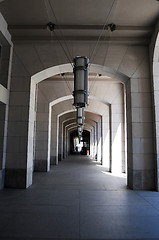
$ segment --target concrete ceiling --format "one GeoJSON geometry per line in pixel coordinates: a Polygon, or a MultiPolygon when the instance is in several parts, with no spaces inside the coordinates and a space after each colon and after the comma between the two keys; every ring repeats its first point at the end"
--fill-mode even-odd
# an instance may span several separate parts
{"type": "MultiPolygon", "coordinates": [[[[4,16],[9,25],[9,29],[14,40],[34,40],[32,39],[40,40],[50,40],[50,32],[46,28],[48,23],[51,22],[55,24],[54,39],[61,37],[61,31],[66,40],[79,40],[83,39],[96,40],[100,33],[104,25],[106,27],[113,22],[116,26],[116,30],[111,35],[112,38],[117,37],[121,40],[126,37],[127,39],[141,36],[144,42],[145,37],[149,37],[159,13],[159,4],[157,0],[92,0],[66,0],[19,0],[15,0],[9,1],[5,0],[0,3],[0,10],[4,16]]],[[[109,31],[104,31],[100,38],[105,40],[109,35],[109,31]]]]}
{"type": "MultiPolygon", "coordinates": [[[[60,117],[60,122],[62,122],[63,123],[65,127],[70,128],[71,128],[71,131],[74,131],[74,128],[77,132],[77,129],[76,114],[74,111],[71,115],[71,113],[64,114],[64,115],[60,117]],[[74,118],[69,118],[70,116],[74,118]]],[[[96,122],[97,124],[100,120],[101,122],[101,116],[96,114],[85,111],[85,120],[84,129],[87,130],[85,129],[89,130],[87,129],[91,130],[94,126],[95,128],[96,122]]]]}
{"type": "MultiPolygon", "coordinates": [[[[74,82],[73,73],[68,73],[63,76],[59,75],[54,76],[46,80],[39,83],[39,88],[42,93],[43,91],[43,93],[48,100],[48,102],[51,102],[56,99],[64,96],[71,95],[72,95],[74,88],[74,82]]],[[[89,95],[93,96],[100,99],[103,99],[103,102],[107,102],[109,104],[113,102],[114,96],[113,94],[112,96],[112,91],[122,91],[122,84],[115,80],[106,76],[99,76],[98,74],[94,74],[90,73],[89,75],[88,82],[89,95]]]]}
{"type": "MultiPolygon", "coordinates": [[[[60,64],[71,62],[75,56],[85,56],[89,57],[91,63],[95,63],[108,66],[120,72],[123,72],[124,62],[128,61],[125,55],[127,52],[130,56],[135,50],[138,57],[134,60],[136,64],[141,63],[141,59],[143,54],[139,48],[134,50],[133,46],[148,44],[154,27],[155,22],[159,15],[159,2],[155,0],[79,0],[21,0],[5,0],[0,3],[0,11],[9,25],[8,28],[14,42],[14,49],[18,58],[20,59],[30,75],[31,76],[40,71],[53,66],[60,64]],[[47,30],[47,25],[50,21],[55,24],[54,31],[47,30]],[[116,24],[116,30],[112,32],[108,29],[108,25],[112,23],[116,24]],[[69,60],[64,52],[64,48],[69,56],[69,60]],[[94,50],[99,39],[98,48],[94,50]],[[120,48],[116,45],[120,43],[120,48]]],[[[132,76],[134,72],[125,72],[125,75],[132,76]]]]}
{"type": "MultiPolygon", "coordinates": [[[[71,62],[75,56],[83,56],[93,57],[90,62],[96,64],[96,59],[98,59],[97,63],[102,66],[106,66],[132,77],[134,73],[138,74],[138,66],[142,64],[144,57],[147,53],[147,45],[149,43],[154,27],[156,21],[159,15],[159,2],[155,0],[59,0],[5,0],[0,2],[0,10],[8,24],[8,30],[10,31],[14,45],[14,50],[17,56],[25,67],[30,76],[47,68],[65,63],[71,62]],[[46,25],[50,22],[55,23],[53,31],[50,31],[46,25]],[[129,62],[130,67],[132,64],[136,68],[125,68],[125,62],[129,62]],[[110,24],[115,24],[115,30],[111,32],[110,24]],[[98,51],[92,53],[95,48],[98,42],[98,51]],[[135,50],[136,52],[135,58],[130,57],[135,50]],[[67,49],[68,58],[65,53],[67,49]],[[133,45],[138,46],[134,49],[133,45]],[[141,45],[146,47],[140,48],[141,45]]],[[[106,76],[100,76],[91,72],[89,75],[89,90],[90,94],[93,98],[89,99],[88,111],[102,115],[106,107],[106,103],[110,104],[112,103],[117,104],[123,93],[123,88],[122,84],[113,79],[106,76]]],[[[58,75],[39,83],[39,88],[46,98],[49,103],[61,97],[71,95],[73,91],[73,74],[69,73],[64,76],[58,75]]],[[[59,113],[74,109],[71,99],[53,106],[58,115],[59,113]]],[[[93,119],[94,115],[90,115],[90,119],[93,119]]],[[[146,77],[147,71],[144,76],[146,77]]]]}
{"type": "MultiPolygon", "coordinates": [[[[87,111],[102,115],[106,112],[106,108],[108,108],[108,105],[113,103],[114,104],[119,104],[119,102],[122,102],[123,90],[123,85],[117,81],[113,79],[109,78],[105,76],[99,76],[96,74],[90,73],[89,78],[89,104],[87,108],[87,111]]],[[[69,73],[64,76],[58,75],[50,78],[38,84],[40,92],[44,95],[45,99],[47,99],[48,103],[50,103],[56,99],[60,98],[64,96],[72,95],[74,82],[73,81],[73,74],[69,73]]],[[[68,110],[70,110],[70,111],[75,109],[73,105],[73,97],[69,100],[63,101],[53,106],[53,110],[57,114],[59,114],[68,110]]]]}

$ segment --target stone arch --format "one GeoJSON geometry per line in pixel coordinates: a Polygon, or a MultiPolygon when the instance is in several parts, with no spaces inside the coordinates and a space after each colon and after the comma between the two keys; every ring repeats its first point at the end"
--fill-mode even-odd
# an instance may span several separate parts
{"type": "MultiPolygon", "coordinates": [[[[31,81],[32,81],[36,84],[48,78],[58,74],[63,73],[72,72],[73,69],[72,68],[71,64],[61,64],[63,65],[54,66],[39,72],[31,77],[31,81]]],[[[130,78],[122,73],[116,71],[110,68],[103,66],[95,64],[91,64],[89,68],[89,71],[92,72],[105,75],[109,77],[114,78],[119,81],[125,84],[126,84],[129,79],[130,78]]]]}
{"type": "MultiPolygon", "coordinates": [[[[92,64],[90,66],[90,72],[98,73],[107,76],[115,78],[116,80],[125,85],[126,92],[127,98],[127,110],[128,130],[128,153],[129,151],[128,158],[128,185],[133,189],[153,189],[153,183],[149,184],[148,188],[147,186],[148,185],[144,183],[144,179],[147,174],[151,175],[151,170],[146,172],[142,169],[140,169],[134,170],[134,166],[133,162],[138,160],[134,157],[134,150],[136,147],[136,142],[132,141],[133,135],[132,124],[133,126],[132,111],[135,110],[131,107],[132,101],[132,95],[131,90],[132,92],[132,86],[129,80],[130,80],[129,77],[112,69],[98,65],[92,64]],[[136,174],[138,174],[142,176],[142,178],[140,183],[138,186],[138,179],[136,178],[136,174]]],[[[31,88],[30,101],[32,104],[33,107],[35,103],[34,101],[36,84],[54,75],[67,72],[72,72],[72,68],[70,64],[62,64],[64,65],[55,66],[40,72],[32,76],[31,81],[31,88]]],[[[30,116],[29,120],[33,118],[30,117],[34,114],[33,113],[34,113],[31,108],[29,117],[30,116]]],[[[29,123],[29,127],[30,133],[32,130],[29,123]]],[[[138,96],[139,94],[142,99],[142,95],[139,91],[138,96]]],[[[142,105],[141,103],[141,107],[142,109],[142,105]]],[[[32,147],[28,148],[31,149],[32,147]]]]}
{"type": "MultiPolygon", "coordinates": [[[[70,112],[75,112],[75,110],[68,110],[64,112],[63,112],[57,116],[56,128],[57,130],[54,134],[55,139],[56,137],[56,154],[53,156],[51,156],[51,124],[52,107],[55,105],[64,101],[66,101],[73,98],[73,96],[72,95],[68,95],[57,99],[51,102],[50,101],[49,108],[49,116],[48,139],[48,151],[47,155],[48,167],[48,172],[49,170],[50,156],[51,158],[51,162],[57,163],[56,164],[57,166],[58,162],[58,140],[59,134],[58,136],[59,124],[59,119],[61,116],[66,114],[70,112]],[[52,160],[53,159],[55,160],[52,160]]],[[[93,96],[89,96],[91,100],[97,101],[103,103],[101,104],[105,104],[108,108],[110,105],[108,102],[104,101],[101,99],[96,98],[93,96]]],[[[90,111],[87,108],[87,112],[90,112],[98,115],[99,114],[98,112],[90,111]]]]}
{"type": "MultiPolygon", "coordinates": [[[[32,120],[33,118],[35,106],[35,97],[36,85],[47,78],[62,73],[72,72],[72,68],[71,64],[64,64],[62,65],[51,67],[40,72],[36,74],[31,77],[31,88],[30,101],[30,105],[32,105],[32,108],[30,108],[29,115],[29,119],[32,120]]],[[[90,72],[92,72],[104,75],[115,78],[116,80],[124,84],[128,82],[129,79],[130,78],[125,75],[121,73],[117,72],[110,68],[94,64],[91,64],[90,67],[90,72]]],[[[51,103],[50,102],[50,107],[53,106],[53,105],[70,99],[73,98],[72,95],[68,95],[55,100],[51,103]]],[[[109,106],[109,103],[106,102],[93,96],[89,96],[89,98],[96,101],[100,101],[100,102],[109,106]]],[[[33,135],[33,125],[31,121],[29,121],[29,134],[31,131],[31,135],[33,135]]],[[[30,151],[30,149],[33,149],[33,144],[30,142],[32,141],[28,141],[29,146],[28,151],[30,151]]],[[[48,160],[49,163],[50,150],[49,151],[47,156],[48,160]]],[[[50,149],[49,144],[49,139],[48,144],[48,150],[49,148],[50,149]]],[[[28,153],[29,159],[31,155],[31,154],[28,153]]],[[[48,163],[47,169],[49,170],[49,165],[48,163]]],[[[50,123],[49,125],[49,133],[50,131],[50,123]]],[[[49,123],[50,121],[50,116],[49,118],[49,123]]],[[[30,158],[29,162],[31,160],[30,158]]],[[[50,113],[50,108],[49,111],[50,113]]],[[[50,135],[49,138],[50,139],[50,135]]]]}
{"type": "MultiPolygon", "coordinates": [[[[33,155],[31,152],[33,151],[33,137],[31,142],[30,134],[32,137],[34,133],[34,124],[33,124],[35,113],[34,108],[35,110],[35,101],[36,95],[35,97],[36,88],[37,84],[46,79],[55,75],[62,73],[72,72],[72,68],[71,64],[65,64],[57,66],[51,67],[40,72],[36,74],[31,77],[31,81],[30,100],[30,106],[31,106],[29,110],[29,124],[28,145],[28,151],[27,158],[29,162],[34,161],[31,159],[33,155]]],[[[115,79],[121,83],[126,85],[129,80],[129,77],[125,75],[110,68],[94,64],[90,64],[90,72],[91,72],[104,75],[115,79]]],[[[65,101],[70,99],[73,97],[70,95],[68,95],[55,100],[51,103],[50,102],[50,107],[61,102],[61,101],[65,101]]],[[[98,101],[110,107],[110,104],[100,99],[90,95],[90,99],[95,100],[93,101],[98,101]]],[[[49,161],[50,151],[48,151],[48,164],[46,168],[47,168],[49,172],[49,161]]],[[[49,150],[49,146],[48,144],[48,148],[49,150]]],[[[58,141],[57,144],[58,146],[58,141]]]]}
{"type": "MultiPolygon", "coordinates": [[[[66,114],[71,112],[75,112],[75,110],[74,110],[70,109],[72,110],[68,110],[64,112],[62,112],[62,113],[58,115],[58,122],[60,117],[65,115],[66,114]]],[[[56,148],[56,164],[58,164],[58,154],[59,156],[58,148],[56,148]]],[[[89,111],[88,108],[86,112],[88,112],[92,113],[96,115],[99,115],[99,113],[93,111],[89,111]]],[[[56,141],[58,141],[58,136],[59,138],[58,134],[56,137],[56,141]]],[[[50,103],[51,105],[54,103],[50,103]]],[[[62,124],[62,128],[63,130],[63,126],[62,124]]],[[[72,98],[72,96],[69,97],[72,98]]],[[[63,138],[62,141],[63,143],[63,138]]]]}

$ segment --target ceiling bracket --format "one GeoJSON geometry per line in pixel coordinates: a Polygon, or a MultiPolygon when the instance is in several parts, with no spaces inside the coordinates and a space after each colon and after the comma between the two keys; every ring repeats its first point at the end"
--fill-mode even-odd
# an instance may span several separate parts
{"type": "Polygon", "coordinates": [[[55,24],[51,22],[50,21],[47,25],[47,29],[51,31],[53,31],[55,27],[55,24]]]}
{"type": "Polygon", "coordinates": [[[108,25],[108,30],[110,30],[112,32],[116,30],[116,25],[113,23],[112,23],[108,25]]]}

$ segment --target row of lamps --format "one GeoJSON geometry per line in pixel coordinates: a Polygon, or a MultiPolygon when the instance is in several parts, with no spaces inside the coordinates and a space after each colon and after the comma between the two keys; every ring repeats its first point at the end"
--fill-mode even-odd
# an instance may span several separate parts
{"type": "Polygon", "coordinates": [[[76,107],[77,111],[77,127],[79,140],[81,141],[82,139],[83,128],[85,119],[85,108],[87,107],[88,103],[88,65],[89,61],[87,57],[83,56],[77,56],[74,60],[74,66],[73,70],[74,76],[74,92],[73,90],[74,101],[73,105],[76,107]]]}

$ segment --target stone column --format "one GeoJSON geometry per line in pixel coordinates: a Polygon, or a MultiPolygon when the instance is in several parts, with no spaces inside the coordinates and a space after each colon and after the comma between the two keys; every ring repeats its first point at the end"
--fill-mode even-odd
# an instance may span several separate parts
{"type": "Polygon", "coordinates": [[[11,37],[8,31],[8,26],[0,12],[0,63],[1,61],[0,68],[0,189],[3,189],[4,185],[5,172],[6,160],[6,153],[7,139],[8,123],[8,119],[9,99],[10,84],[11,76],[12,61],[13,51],[13,45],[11,41],[11,37]]]}
{"type": "Polygon", "coordinates": [[[63,128],[63,157],[65,160],[66,156],[66,127],[64,123],[63,128]]]}
{"type": "Polygon", "coordinates": [[[54,110],[54,107],[52,107],[51,128],[51,164],[54,165],[58,165],[58,128],[59,130],[58,125],[58,121],[56,113],[54,110]]]}
{"type": "Polygon", "coordinates": [[[6,163],[5,178],[5,186],[7,187],[20,188],[24,188],[28,187],[32,184],[32,180],[33,162],[28,160],[28,151],[32,152],[32,149],[28,150],[29,145],[28,144],[28,140],[32,141],[31,139],[30,132],[28,127],[31,120],[31,117],[29,120],[29,111],[31,106],[30,95],[30,76],[22,63],[17,57],[14,52],[13,61],[12,72],[10,97],[9,106],[8,129],[7,146],[6,163]]]}
{"type": "Polygon", "coordinates": [[[94,131],[95,137],[94,135],[95,143],[95,147],[94,145],[95,151],[95,158],[97,161],[98,153],[98,125],[97,127],[98,123],[96,123],[95,126],[95,133],[94,131]]]}
{"type": "Polygon", "coordinates": [[[10,85],[11,75],[12,57],[13,49],[12,45],[9,45],[9,43],[4,41],[1,42],[1,34],[0,36],[0,41],[2,49],[1,50],[1,58],[0,77],[0,189],[3,189],[4,185],[5,168],[6,162],[6,154],[7,136],[8,120],[9,100],[9,95],[10,85]]]}
{"type": "Polygon", "coordinates": [[[125,161],[125,157],[123,154],[123,152],[125,148],[125,144],[124,131],[125,131],[124,126],[124,96],[123,87],[121,84],[121,94],[117,96],[116,97],[114,101],[111,105],[111,120],[112,128],[111,126],[112,131],[111,135],[112,149],[112,167],[111,171],[114,173],[118,173],[118,174],[122,173],[122,169],[123,161],[125,161]]]}
{"type": "Polygon", "coordinates": [[[100,134],[102,134],[101,119],[100,119],[97,124],[96,127],[97,125],[97,133],[98,131],[97,140],[97,161],[101,162],[102,160],[101,150],[102,140],[102,135],[100,134]]]}
{"type": "Polygon", "coordinates": [[[95,128],[93,125],[92,130],[92,156],[94,160],[95,158],[95,152],[96,154],[95,149],[95,140],[96,142],[95,135],[95,128]]]}
{"type": "Polygon", "coordinates": [[[90,155],[93,159],[93,127],[90,133],[90,155]]]}
{"type": "Polygon", "coordinates": [[[110,146],[110,123],[111,125],[109,111],[110,107],[108,107],[106,112],[105,115],[102,116],[102,164],[106,167],[107,171],[110,171],[111,165],[110,167],[111,162],[109,161],[111,161],[110,146]]]}
{"type": "Polygon", "coordinates": [[[154,115],[155,123],[155,133],[156,139],[154,140],[156,144],[155,149],[156,166],[156,188],[158,192],[159,190],[159,38],[158,36],[158,41],[156,43],[155,51],[154,55],[153,64],[153,81],[154,99],[154,111],[155,117],[154,115]]]}
{"type": "Polygon", "coordinates": [[[50,163],[47,162],[49,161],[48,154],[48,140],[49,122],[49,104],[47,100],[39,90],[38,93],[37,114],[36,112],[36,134],[35,151],[34,170],[35,171],[46,172],[50,170],[50,163]]]}
{"type": "Polygon", "coordinates": [[[154,155],[155,161],[155,190],[159,191],[159,98],[158,100],[159,92],[159,20],[158,20],[152,36],[151,37],[151,42],[149,46],[149,50],[150,54],[149,53],[150,59],[150,63],[153,63],[150,65],[151,73],[151,84],[152,88],[153,104],[153,119],[154,139],[154,151],[155,157],[154,155]]]}
{"type": "Polygon", "coordinates": [[[4,159],[4,154],[6,154],[6,152],[4,152],[5,142],[5,137],[6,139],[5,132],[5,118],[6,108],[6,104],[5,104],[1,102],[0,103],[0,189],[3,189],[4,183],[4,172],[5,168],[4,159]]]}
{"type": "Polygon", "coordinates": [[[61,121],[61,117],[59,120],[59,136],[58,151],[58,160],[61,161],[63,157],[62,158],[63,154],[63,133],[62,135],[63,129],[63,122],[61,121]]]}
{"type": "MultiPolygon", "coordinates": [[[[126,86],[127,92],[127,121],[128,153],[128,186],[133,189],[137,189],[154,190],[154,153],[153,138],[152,115],[152,101],[151,94],[150,79],[147,77],[142,75],[142,77],[138,76],[137,78],[131,78],[130,82],[128,82],[126,86]]],[[[146,74],[145,72],[148,71],[148,66],[144,69],[144,74],[146,74]]],[[[140,76],[143,71],[141,68],[140,76]]]]}

